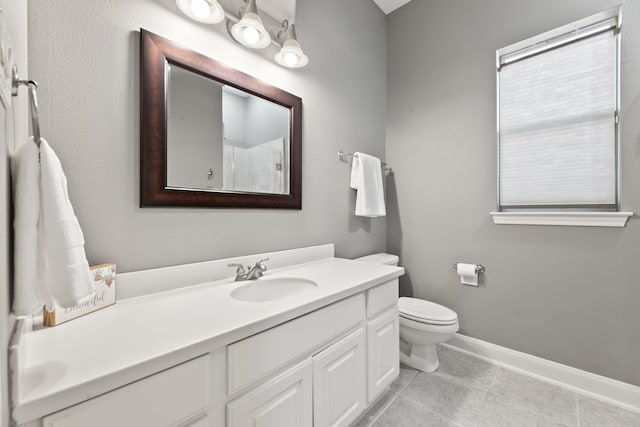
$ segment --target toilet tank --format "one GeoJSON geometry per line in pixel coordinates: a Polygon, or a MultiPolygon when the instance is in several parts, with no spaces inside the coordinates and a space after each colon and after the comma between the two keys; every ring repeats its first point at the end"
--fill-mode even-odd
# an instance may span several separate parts
{"type": "Polygon", "coordinates": [[[357,258],[354,260],[360,261],[388,265],[397,266],[399,262],[399,257],[395,255],[391,254],[383,253],[377,253],[357,258]]]}

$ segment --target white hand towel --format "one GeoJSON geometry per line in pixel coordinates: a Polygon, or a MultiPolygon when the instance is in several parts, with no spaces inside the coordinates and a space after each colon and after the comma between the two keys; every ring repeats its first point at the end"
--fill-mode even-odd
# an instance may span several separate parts
{"type": "Polygon", "coordinates": [[[94,290],[84,249],[84,238],[68,196],[67,182],[59,160],[47,142],[42,138],[39,153],[40,159],[38,163],[38,149],[32,139],[23,145],[12,159],[15,185],[14,191],[15,203],[15,278],[13,311],[17,315],[27,315],[37,311],[44,303],[50,310],[54,302],[61,307],[73,307],[84,297],[91,294],[94,290]]]}
{"type": "Polygon", "coordinates": [[[351,188],[357,190],[355,215],[374,218],[386,215],[384,196],[384,190],[382,178],[381,163],[378,158],[359,152],[355,152],[353,158],[351,176],[351,188]]]}

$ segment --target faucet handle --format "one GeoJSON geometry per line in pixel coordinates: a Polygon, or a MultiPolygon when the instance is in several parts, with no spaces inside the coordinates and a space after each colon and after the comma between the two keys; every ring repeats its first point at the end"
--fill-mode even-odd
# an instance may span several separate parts
{"type": "Polygon", "coordinates": [[[267,266],[263,264],[264,261],[268,261],[270,259],[268,258],[264,258],[266,259],[262,259],[256,262],[256,267],[260,268],[261,271],[267,271],[267,266]]]}
{"type": "Polygon", "coordinates": [[[237,268],[236,273],[239,274],[244,274],[245,272],[244,266],[242,264],[236,263],[230,263],[229,262],[228,267],[235,267],[237,268]]]}

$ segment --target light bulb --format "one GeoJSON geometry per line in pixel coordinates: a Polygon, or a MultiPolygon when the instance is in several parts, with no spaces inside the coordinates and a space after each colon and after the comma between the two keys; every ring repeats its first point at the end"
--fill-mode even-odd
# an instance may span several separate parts
{"type": "Polygon", "coordinates": [[[205,19],[209,16],[210,12],[210,4],[205,0],[191,0],[191,5],[190,3],[191,10],[194,16],[200,19],[205,19]]]}
{"type": "Polygon", "coordinates": [[[282,22],[284,30],[278,34],[278,39],[282,42],[282,46],[278,53],[275,55],[274,59],[278,64],[288,68],[300,68],[306,66],[309,62],[307,57],[302,50],[300,44],[296,39],[295,24],[289,24],[286,20],[282,22]]]}
{"type": "Polygon", "coordinates": [[[251,45],[255,45],[258,41],[260,36],[259,32],[254,28],[250,27],[246,27],[243,31],[243,37],[247,44],[251,45]]]}
{"type": "Polygon", "coordinates": [[[222,22],[225,18],[224,10],[216,0],[176,0],[176,3],[181,12],[190,18],[199,22],[211,24],[222,22]]]}
{"type": "Polygon", "coordinates": [[[295,53],[289,52],[288,52],[284,55],[283,60],[287,67],[294,67],[298,62],[298,57],[295,53]]]}

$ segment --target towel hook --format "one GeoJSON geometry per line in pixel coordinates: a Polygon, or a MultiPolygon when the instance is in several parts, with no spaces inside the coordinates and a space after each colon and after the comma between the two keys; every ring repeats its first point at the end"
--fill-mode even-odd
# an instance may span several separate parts
{"type": "Polygon", "coordinates": [[[12,79],[11,92],[14,97],[18,96],[18,90],[19,86],[28,86],[31,118],[34,141],[38,147],[40,147],[41,139],[39,119],[38,106],[36,90],[38,86],[37,82],[33,80],[21,80],[18,75],[17,66],[14,65],[12,69],[12,79]]]}

